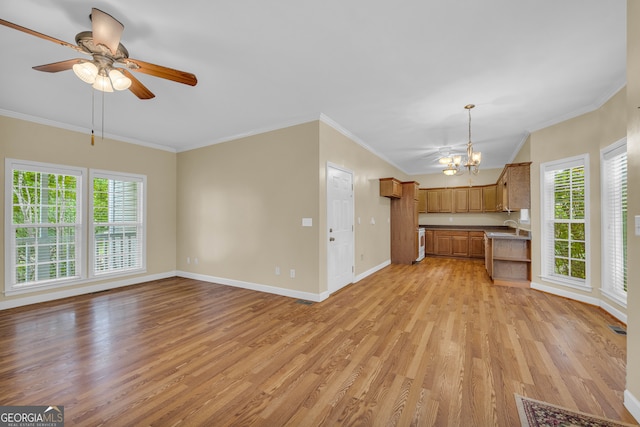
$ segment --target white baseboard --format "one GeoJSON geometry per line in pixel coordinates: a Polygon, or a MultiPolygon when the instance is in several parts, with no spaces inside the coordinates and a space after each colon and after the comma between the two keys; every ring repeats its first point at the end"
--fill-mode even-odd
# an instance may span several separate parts
{"type": "Polygon", "coordinates": [[[176,276],[187,278],[213,283],[247,289],[299,299],[317,302],[320,302],[328,298],[329,294],[328,292],[324,292],[317,294],[283,288],[267,285],[224,278],[187,272],[183,271],[177,271],[176,276]]]}
{"type": "Polygon", "coordinates": [[[624,404],[627,409],[635,419],[637,423],[640,422],[640,402],[629,390],[625,390],[624,395],[624,404]]]}
{"type": "MultiPolygon", "coordinates": [[[[330,295],[330,291],[325,291],[317,294],[313,293],[294,290],[256,283],[248,282],[225,278],[199,274],[177,270],[176,275],[182,277],[230,286],[262,292],[311,301],[318,302],[326,300],[330,295]]],[[[356,276],[353,283],[357,283],[359,281],[389,265],[391,260],[388,260],[356,276]]]]}
{"type": "Polygon", "coordinates": [[[627,322],[627,315],[601,299],[577,293],[567,289],[562,289],[533,282],[531,282],[531,288],[555,295],[556,295],[571,299],[585,303],[603,308],[606,311],[620,321],[626,324],[627,322]]]}
{"type": "Polygon", "coordinates": [[[112,281],[99,283],[94,285],[85,286],[46,293],[36,295],[32,295],[0,301],[0,310],[8,309],[32,304],[49,301],[86,294],[123,287],[146,282],[168,278],[177,276],[175,271],[168,272],[112,281]]]}
{"type": "Polygon", "coordinates": [[[358,275],[354,278],[354,283],[356,283],[382,269],[391,264],[391,260],[386,260],[386,261],[362,273],[358,275]]]}

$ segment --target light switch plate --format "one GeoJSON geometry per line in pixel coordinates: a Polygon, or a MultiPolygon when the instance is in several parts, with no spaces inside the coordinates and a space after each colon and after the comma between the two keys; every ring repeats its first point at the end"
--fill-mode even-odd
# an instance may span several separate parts
{"type": "Polygon", "coordinates": [[[312,225],[312,218],[302,218],[302,226],[305,227],[311,227],[312,225]]]}

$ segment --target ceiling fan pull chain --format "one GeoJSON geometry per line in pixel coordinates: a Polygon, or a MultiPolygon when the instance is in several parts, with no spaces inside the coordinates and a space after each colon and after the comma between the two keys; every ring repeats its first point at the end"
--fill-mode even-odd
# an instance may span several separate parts
{"type": "Polygon", "coordinates": [[[104,139],[104,119],[105,99],[105,93],[103,90],[102,95],[102,133],[101,137],[103,141],[104,139]]]}
{"type": "Polygon", "coordinates": [[[91,145],[94,146],[94,130],[95,104],[94,95],[95,91],[92,89],[91,88],[92,100],[92,118],[91,129],[91,145]]]}

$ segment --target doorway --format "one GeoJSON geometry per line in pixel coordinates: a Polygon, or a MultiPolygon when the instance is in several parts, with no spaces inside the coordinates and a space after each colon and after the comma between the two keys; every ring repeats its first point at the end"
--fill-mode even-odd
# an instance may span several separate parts
{"type": "Polygon", "coordinates": [[[328,292],[332,293],[353,282],[354,276],[354,205],[353,172],[327,162],[327,230],[326,234],[327,242],[327,268],[328,292]]]}

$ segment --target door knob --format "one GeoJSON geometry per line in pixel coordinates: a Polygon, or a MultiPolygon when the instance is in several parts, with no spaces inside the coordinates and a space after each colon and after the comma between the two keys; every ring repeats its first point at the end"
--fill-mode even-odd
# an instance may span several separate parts
{"type": "Polygon", "coordinates": [[[331,237],[330,237],[329,241],[332,241],[330,242],[335,241],[335,238],[331,237]]]}

